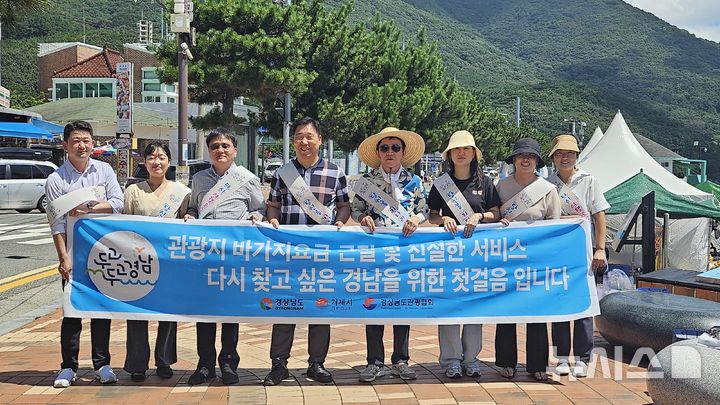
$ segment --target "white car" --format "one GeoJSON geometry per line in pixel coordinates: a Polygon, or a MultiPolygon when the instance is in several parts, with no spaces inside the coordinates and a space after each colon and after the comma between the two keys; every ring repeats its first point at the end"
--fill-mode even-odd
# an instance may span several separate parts
{"type": "Polygon", "coordinates": [[[0,209],[13,209],[25,214],[36,208],[41,212],[45,213],[47,205],[47,200],[45,194],[45,184],[48,176],[58,168],[54,163],[45,161],[0,159],[0,209]]]}
{"type": "Polygon", "coordinates": [[[272,179],[274,175],[275,170],[282,166],[283,162],[271,162],[265,167],[264,172],[264,178],[266,182],[270,182],[272,179]]]}

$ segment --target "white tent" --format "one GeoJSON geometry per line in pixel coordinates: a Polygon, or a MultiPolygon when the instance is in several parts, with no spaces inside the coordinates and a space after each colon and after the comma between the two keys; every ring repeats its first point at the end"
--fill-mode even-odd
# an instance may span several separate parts
{"type": "Polygon", "coordinates": [[[602,191],[606,192],[633,176],[642,171],[673,194],[685,196],[697,201],[702,201],[713,198],[712,194],[706,193],[679,179],[663,167],[647,153],[633,135],[619,110],[601,140],[587,154],[583,160],[578,162],[579,167],[595,176],[599,181],[602,191]]]}
{"type": "Polygon", "coordinates": [[[578,161],[582,161],[589,153],[599,142],[603,137],[604,135],[599,125],[595,130],[590,140],[581,152],[578,157],[578,161]]]}
{"type": "MultiPolygon", "coordinates": [[[[641,170],[667,190],[677,195],[681,195],[697,201],[711,199],[712,195],[702,191],[677,178],[653,159],[638,142],[627,125],[619,110],[611,124],[591,149],[599,129],[595,133],[585,150],[586,154],[578,163],[578,167],[590,173],[598,179],[603,193],[608,191],[635,175],[641,170]]],[[[668,267],[695,270],[705,270],[707,265],[707,250],[709,233],[708,218],[670,220],[668,245],[668,267]]],[[[637,265],[640,259],[639,246],[625,246],[620,253],[611,253],[611,262],[637,265]]],[[[624,215],[607,215],[606,219],[608,239],[612,239],[623,223],[624,215]]],[[[641,232],[639,220],[631,235],[640,236],[641,232]]],[[[662,221],[656,217],[656,225],[660,226],[662,221]]]]}

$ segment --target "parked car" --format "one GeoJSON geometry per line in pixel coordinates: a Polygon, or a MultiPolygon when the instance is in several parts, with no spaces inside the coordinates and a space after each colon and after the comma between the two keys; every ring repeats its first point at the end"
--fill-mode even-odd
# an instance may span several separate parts
{"type": "MultiPolygon", "coordinates": [[[[138,163],[133,172],[132,177],[128,178],[125,184],[125,188],[133,184],[148,180],[149,175],[144,163],[138,163]]],[[[206,161],[198,160],[188,160],[189,172],[189,182],[188,186],[192,187],[192,177],[197,172],[211,167],[211,163],[206,161]]],[[[171,164],[166,174],[167,179],[175,181],[176,177],[176,166],[171,164]]]]}
{"type": "Polygon", "coordinates": [[[51,160],[52,156],[52,152],[48,151],[19,147],[0,147],[0,158],[5,159],[31,160],[46,161],[51,160]]]}
{"type": "Polygon", "coordinates": [[[282,166],[282,162],[270,162],[265,168],[263,177],[266,182],[270,182],[274,176],[275,170],[282,166]]]}
{"type": "Polygon", "coordinates": [[[45,213],[47,206],[47,200],[45,194],[45,184],[48,176],[56,170],[57,166],[51,162],[32,160],[22,160],[0,159],[0,209],[14,209],[21,213],[26,213],[36,208],[41,212],[45,213]]]}

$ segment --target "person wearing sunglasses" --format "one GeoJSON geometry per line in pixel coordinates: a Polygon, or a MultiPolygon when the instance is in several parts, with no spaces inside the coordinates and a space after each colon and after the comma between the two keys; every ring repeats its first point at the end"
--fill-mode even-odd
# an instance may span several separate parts
{"type": "MultiPolygon", "coordinates": [[[[258,221],[263,218],[266,208],[260,185],[260,179],[242,166],[236,165],[234,161],[237,154],[237,141],[234,135],[229,129],[217,128],[206,137],[206,144],[209,150],[212,166],[195,174],[192,180],[192,188],[188,210],[184,217],[186,221],[194,219],[233,220],[247,220],[258,221]]],[[[198,367],[188,380],[188,384],[195,385],[209,381],[215,377],[216,351],[215,347],[216,333],[216,323],[196,323],[198,359],[198,367]]],[[[224,384],[229,385],[239,382],[237,371],[239,360],[237,349],[239,328],[237,323],[223,323],[221,335],[222,346],[217,361],[221,370],[221,378],[224,384]]]]}
{"type": "MultiPolygon", "coordinates": [[[[364,140],[359,147],[358,152],[361,159],[367,166],[373,169],[358,180],[353,188],[356,193],[352,203],[352,218],[372,233],[379,227],[391,227],[401,229],[404,236],[410,236],[427,217],[426,190],[420,178],[405,169],[417,163],[424,153],[425,145],[423,138],[414,132],[388,127],[364,140]],[[397,208],[386,215],[384,208],[389,205],[397,208]]],[[[392,374],[404,380],[414,380],[417,374],[408,366],[409,356],[409,325],[393,325],[394,347],[391,359],[392,368],[384,365],[383,325],[366,325],[367,353],[367,365],[358,378],[362,382],[370,382],[385,375],[392,374]]]]}

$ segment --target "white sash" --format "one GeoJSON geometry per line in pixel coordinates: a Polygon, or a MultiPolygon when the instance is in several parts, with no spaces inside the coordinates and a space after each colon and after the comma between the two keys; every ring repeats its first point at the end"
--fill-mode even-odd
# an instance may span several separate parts
{"type": "Polygon", "coordinates": [[[361,196],[364,200],[374,207],[377,211],[401,228],[410,217],[410,214],[403,208],[399,202],[365,177],[361,177],[356,183],[353,188],[357,195],[361,196]]]}
{"type": "Polygon", "coordinates": [[[79,205],[91,201],[107,201],[105,186],[92,186],[70,192],[52,201],[49,201],[47,206],[46,213],[50,226],[59,218],[63,216],[79,205]]]}
{"type": "Polygon", "coordinates": [[[149,216],[158,217],[165,217],[174,218],[184,199],[191,191],[188,187],[178,182],[171,182],[161,196],[162,204],[152,211],[149,216]]]}
{"type": "Polygon", "coordinates": [[[546,179],[555,185],[561,200],[562,212],[566,215],[577,215],[591,222],[591,215],[585,204],[559,177],[556,172],[554,173],[546,179]]]}
{"type": "Polygon", "coordinates": [[[502,205],[500,209],[501,213],[501,217],[511,221],[527,210],[555,188],[553,184],[542,178],[538,177],[535,181],[526,187],[502,205]]]}
{"type": "Polygon", "coordinates": [[[448,173],[444,173],[433,182],[433,186],[437,189],[440,194],[461,225],[465,225],[474,213],[468,202],[448,173]]]}
{"type": "MultiPolygon", "coordinates": [[[[279,175],[287,186],[289,191],[298,203],[302,210],[316,222],[324,225],[332,223],[333,216],[331,210],[319,201],[311,191],[309,187],[301,176],[292,162],[288,162],[278,169],[279,175]]],[[[326,162],[321,176],[326,176],[327,166],[326,162]]]]}
{"type": "Polygon", "coordinates": [[[254,174],[241,166],[235,166],[233,170],[232,166],[205,195],[198,209],[199,219],[204,218],[206,214],[210,213],[216,206],[230,198],[245,184],[254,178],[254,174]]]}

